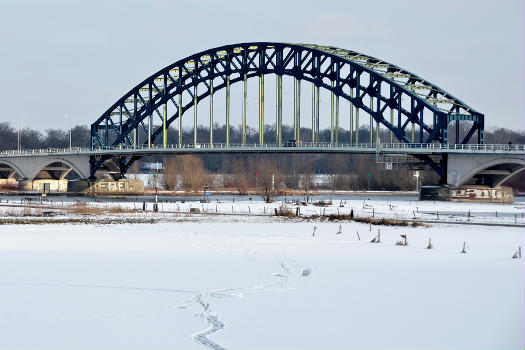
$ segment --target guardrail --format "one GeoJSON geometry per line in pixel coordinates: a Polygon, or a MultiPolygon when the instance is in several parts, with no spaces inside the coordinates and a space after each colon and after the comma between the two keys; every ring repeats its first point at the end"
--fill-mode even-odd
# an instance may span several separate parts
{"type": "Polygon", "coordinates": [[[261,146],[257,143],[253,144],[234,144],[216,143],[212,144],[206,143],[177,145],[179,144],[171,144],[166,146],[154,144],[150,146],[144,145],[133,146],[125,145],[106,147],[98,147],[93,149],[80,147],[66,148],[29,149],[15,150],[8,150],[0,151],[0,155],[36,155],[54,153],[94,154],[107,151],[113,152],[124,151],[139,151],[181,149],[223,149],[227,150],[234,149],[258,149],[262,150],[267,149],[285,148],[306,149],[335,149],[362,150],[379,152],[386,151],[404,151],[417,153],[419,151],[443,152],[450,151],[481,151],[525,152],[525,145],[515,144],[443,144],[434,143],[430,144],[384,143],[379,144],[361,143],[357,145],[341,143],[337,145],[327,142],[319,143],[303,142],[295,143],[285,142],[281,147],[276,144],[265,144],[261,146]]]}

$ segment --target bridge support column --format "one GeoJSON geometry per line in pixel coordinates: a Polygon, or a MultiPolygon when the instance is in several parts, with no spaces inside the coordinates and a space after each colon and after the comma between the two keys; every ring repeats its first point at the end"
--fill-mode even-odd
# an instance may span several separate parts
{"type": "MultiPolygon", "coordinates": [[[[353,120],[354,108],[352,102],[350,102],[349,111],[350,109],[349,121],[349,125],[350,133],[349,142],[351,146],[353,143],[353,132],[354,134],[353,120]]],[[[354,89],[350,88],[350,97],[353,98],[353,90],[354,89]]]]}
{"type": "Polygon", "coordinates": [[[334,112],[335,106],[334,95],[333,90],[334,86],[334,82],[332,80],[331,82],[331,86],[332,88],[330,102],[331,107],[330,122],[330,144],[333,145],[334,143],[335,138],[334,131],[334,118],[335,110],[334,112]]]}
{"type": "Polygon", "coordinates": [[[299,141],[300,127],[300,82],[301,81],[296,78],[294,78],[294,139],[298,141],[299,141]]]}
{"type": "Polygon", "coordinates": [[[163,148],[166,148],[167,146],[167,129],[166,125],[167,121],[167,101],[163,106],[163,148]]]}
{"type": "Polygon", "coordinates": [[[259,146],[262,147],[264,143],[264,76],[262,73],[259,78],[259,146]]]}
{"type": "MultiPolygon", "coordinates": [[[[369,134],[370,132],[369,138],[369,142],[372,146],[374,144],[373,135],[373,118],[371,113],[369,117],[370,118],[369,125],[370,123],[369,130],[369,134]]],[[[373,97],[370,97],[370,108],[373,112],[373,97]]]]}
{"type": "Polygon", "coordinates": [[[229,140],[230,132],[230,79],[229,74],[226,79],[226,145],[228,148],[230,144],[229,140]]]}
{"type": "MultiPolygon", "coordinates": [[[[122,106],[120,106],[119,111],[119,132],[121,135],[123,130],[122,115],[122,106]]],[[[126,138],[124,138],[122,142],[120,144],[121,147],[123,142],[124,145],[126,145],[126,138]]],[[[70,135],[71,137],[71,132],[70,135]]]]}
{"type": "Polygon", "coordinates": [[[213,79],[210,79],[209,86],[210,84],[210,127],[209,142],[211,147],[213,147],[213,112],[214,104],[213,100],[214,90],[213,83],[213,79]]]}
{"type": "MultiPolygon", "coordinates": [[[[137,129],[139,125],[139,122],[136,127],[134,129],[134,149],[139,141],[139,139],[140,135],[138,133],[137,129]]],[[[134,97],[134,101],[133,118],[134,116],[134,119],[137,114],[137,96],[135,93],[134,97]]],[[[107,143],[106,144],[107,146],[107,143]]]]}
{"type": "Polygon", "coordinates": [[[279,147],[282,146],[282,76],[277,74],[276,79],[276,134],[277,138],[276,142],[279,147]]]}
{"type": "MultiPolygon", "coordinates": [[[[391,107],[390,109],[390,124],[393,125],[394,125],[394,111],[391,107]]],[[[390,142],[392,145],[393,141],[393,137],[394,137],[393,131],[390,131],[390,142]]]]}
{"type": "Polygon", "coordinates": [[[151,135],[152,121],[152,117],[151,113],[148,117],[148,148],[152,147],[151,146],[151,135]]]}
{"type": "Polygon", "coordinates": [[[182,145],[182,91],[179,95],[178,115],[178,141],[179,149],[182,145]]]}
{"type": "Polygon", "coordinates": [[[105,124],[105,144],[108,145],[109,145],[109,125],[108,123],[109,117],[106,117],[105,124]]]}
{"type": "Polygon", "coordinates": [[[315,116],[316,110],[315,103],[316,97],[316,93],[315,84],[312,83],[312,129],[311,127],[312,133],[312,137],[311,142],[314,143],[315,143],[316,140],[315,135],[316,115],[315,116]]]}
{"type": "Polygon", "coordinates": [[[335,143],[337,147],[339,140],[339,97],[340,96],[336,95],[335,100],[335,143]]]}
{"type": "Polygon", "coordinates": [[[376,121],[376,141],[375,139],[376,144],[379,144],[380,142],[380,126],[379,122],[376,121]]]}
{"type": "Polygon", "coordinates": [[[423,135],[424,128],[423,127],[423,110],[420,111],[419,124],[419,143],[423,143],[424,142],[423,135]]]}
{"type": "Polygon", "coordinates": [[[356,108],[355,111],[355,119],[356,117],[355,124],[355,141],[356,145],[359,145],[359,108],[356,108]]]}
{"type": "MultiPolygon", "coordinates": [[[[152,125],[153,121],[152,114],[151,112],[148,117],[148,138],[147,136],[148,144],[148,148],[151,148],[151,141],[152,125]]],[[[152,86],[150,82],[149,87],[149,91],[148,102],[147,100],[148,105],[151,105],[152,101],[152,86]]]]}
{"type": "Polygon", "coordinates": [[[301,80],[297,80],[297,109],[296,113],[297,117],[297,132],[296,139],[297,143],[299,143],[301,138],[301,80]]]}
{"type": "Polygon", "coordinates": [[[246,143],[246,115],[247,95],[247,74],[245,73],[243,77],[243,84],[242,105],[242,145],[244,146],[246,143]]]}
{"type": "Polygon", "coordinates": [[[282,75],[278,75],[279,87],[278,91],[279,103],[279,146],[282,146],[282,106],[283,102],[282,95],[282,75]]]}
{"type": "Polygon", "coordinates": [[[441,127],[443,138],[442,144],[448,144],[448,125],[446,119],[446,117],[441,117],[441,127]],[[444,119],[446,120],[443,120],[444,119]]]}
{"type": "Polygon", "coordinates": [[[484,137],[483,133],[484,127],[484,119],[483,117],[479,120],[478,124],[478,128],[477,143],[479,144],[483,144],[484,142],[484,137]]]}
{"type": "Polygon", "coordinates": [[[198,98],[197,94],[198,92],[197,85],[195,85],[194,88],[194,105],[193,103],[194,111],[194,145],[196,145],[198,140],[197,141],[197,136],[198,110],[197,111],[198,98]]]}
{"type": "Polygon", "coordinates": [[[316,123],[315,130],[316,128],[315,137],[316,141],[314,142],[318,143],[319,141],[319,122],[320,116],[319,107],[320,95],[320,91],[319,86],[316,86],[315,89],[316,90],[315,97],[316,95],[315,104],[315,109],[316,123]]]}

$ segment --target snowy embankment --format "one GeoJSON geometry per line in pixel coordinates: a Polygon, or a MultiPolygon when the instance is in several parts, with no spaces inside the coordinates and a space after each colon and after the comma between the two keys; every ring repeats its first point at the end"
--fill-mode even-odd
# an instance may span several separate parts
{"type": "MultiPolygon", "coordinates": [[[[434,201],[422,201],[362,199],[334,200],[321,206],[311,202],[282,200],[271,203],[265,203],[261,200],[250,200],[238,201],[233,197],[229,200],[219,200],[203,203],[196,201],[163,201],[158,203],[159,211],[153,213],[153,203],[127,201],[103,202],[65,202],[59,198],[41,203],[28,203],[19,201],[0,202],[0,223],[47,222],[77,222],[98,223],[139,222],[179,221],[185,218],[192,221],[209,221],[211,215],[215,221],[232,221],[261,222],[260,216],[275,216],[276,210],[284,209],[303,218],[314,216],[341,215],[353,215],[359,218],[382,218],[398,220],[415,220],[427,223],[448,223],[512,225],[525,227],[525,204],[522,202],[510,204],[468,203],[434,201]],[[195,215],[189,212],[193,209],[197,209],[201,212],[195,215]],[[35,221],[34,217],[44,217],[45,220],[35,221]]],[[[278,218],[278,222],[283,220],[278,218]]]]}
{"type": "MultiPolygon", "coordinates": [[[[0,330],[0,348],[90,348],[95,347],[215,349],[394,348],[521,349],[525,344],[524,260],[511,258],[519,245],[523,246],[523,230],[519,228],[432,224],[425,227],[370,227],[360,223],[269,222],[267,217],[250,218],[266,224],[219,222],[205,215],[197,217],[199,222],[107,225],[5,225],[0,227],[0,330]],[[408,246],[395,245],[402,234],[407,236],[408,246]],[[379,229],[382,243],[370,243],[379,229]],[[425,249],[431,236],[434,249],[425,249]],[[466,254],[459,253],[466,241],[466,254]]],[[[376,209],[389,213],[390,207],[377,205],[376,209]]]]}

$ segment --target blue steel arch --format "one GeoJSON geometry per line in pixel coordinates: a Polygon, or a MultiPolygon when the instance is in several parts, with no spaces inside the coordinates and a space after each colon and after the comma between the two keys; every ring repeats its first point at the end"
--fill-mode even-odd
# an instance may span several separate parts
{"type": "MultiPolygon", "coordinates": [[[[406,135],[405,129],[410,124],[419,126],[419,143],[448,143],[447,129],[450,122],[464,120],[474,122],[461,143],[467,143],[477,131],[478,143],[483,143],[484,116],[460,100],[433,84],[399,67],[376,58],[348,50],[320,45],[257,42],[228,45],[204,51],[175,62],[147,78],[118,100],[91,125],[92,148],[115,146],[122,144],[135,145],[136,141],[131,135],[141,126],[146,130],[144,121],[157,116],[165,122],[152,130],[150,139],[143,143],[152,142],[174,121],[197,102],[229,84],[233,84],[251,78],[268,74],[287,75],[313,83],[317,87],[322,87],[347,100],[357,109],[364,111],[378,123],[391,130],[397,139],[406,143],[412,142],[406,135]],[[176,98],[184,93],[192,97],[187,103],[180,106],[176,98]],[[424,112],[432,114],[432,124],[424,123],[424,112]],[[166,115],[168,103],[176,109],[171,116],[166,115]],[[391,112],[390,123],[384,116],[388,108],[391,112]],[[397,123],[392,122],[393,111],[397,112],[397,123]],[[363,101],[364,97],[375,104],[368,106],[363,101]],[[205,86],[204,91],[198,92],[197,86],[205,86]],[[222,80],[215,85],[217,79],[222,80]]],[[[108,157],[103,156],[91,160],[92,176],[108,157]]],[[[138,156],[129,160],[121,159],[119,165],[122,174],[138,156]]],[[[444,168],[429,162],[435,170],[442,173],[444,168]]]]}

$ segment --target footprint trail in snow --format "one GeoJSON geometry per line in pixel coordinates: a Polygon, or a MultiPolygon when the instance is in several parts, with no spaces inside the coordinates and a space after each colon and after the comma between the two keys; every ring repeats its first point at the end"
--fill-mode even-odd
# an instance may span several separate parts
{"type": "MultiPolygon", "coordinates": [[[[219,315],[211,310],[210,304],[204,300],[204,297],[222,298],[227,297],[234,297],[241,298],[250,294],[263,293],[287,290],[290,289],[289,284],[289,279],[295,276],[303,278],[311,274],[311,268],[300,268],[297,274],[292,273],[291,269],[280,259],[279,266],[282,270],[278,273],[273,273],[273,281],[262,285],[258,284],[247,288],[232,288],[212,291],[196,294],[193,298],[193,302],[197,303],[203,310],[196,316],[200,316],[208,325],[207,328],[191,335],[193,340],[211,349],[218,350],[227,349],[207,337],[221,330],[225,327],[224,323],[219,320],[219,315]]],[[[295,261],[291,263],[298,265],[295,261]]]]}
{"type": "Polygon", "coordinates": [[[208,335],[212,334],[224,328],[224,324],[220,321],[218,316],[211,310],[209,304],[202,300],[202,296],[203,295],[199,294],[194,297],[195,302],[201,306],[203,310],[199,315],[201,317],[208,323],[209,327],[201,331],[195,333],[191,335],[191,336],[194,341],[198,342],[207,347],[216,350],[225,350],[225,348],[219,345],[208,338],[208,335]]]}

